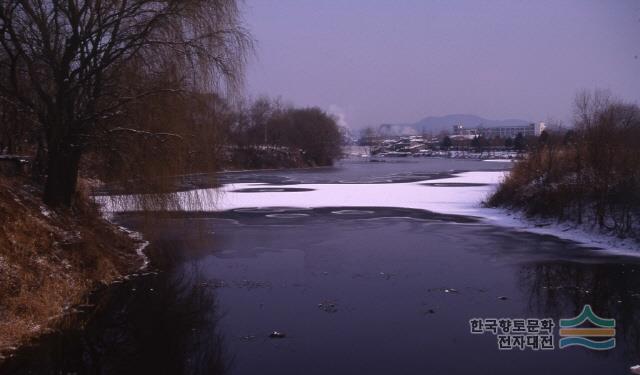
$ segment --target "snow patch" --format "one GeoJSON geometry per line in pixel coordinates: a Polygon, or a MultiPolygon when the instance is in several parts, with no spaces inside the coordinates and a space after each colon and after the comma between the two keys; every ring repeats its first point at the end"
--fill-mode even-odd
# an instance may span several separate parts
{"type": "Polygon", "coordinates": [[[127,228],[122,226],[118,226],[119,229],[127,234],[128,236],[136,241],[139,241],[140,243],[136,249],[136,254],[142,259],[143,263],[139,270],[142,271],[146,270],[150,262],[149,258],[144,251],[148,246],[150,244],[149,241],[144,240],[142,234],[139,232],[133,231],[127,228]]]}
{"type": "Polygon", "coordinates": [[[623,239],[609,233],[604,233],[597,228],[590,225],[579,225],[573,222],[559,222],[555,219],[533,218],[526,217],[524,213],[505,209],[487,208],[479,208],[479,215],[492,224],[527,232],[548,235],[575,242],[586,247],[594,247],[606,250],[619,255],[640,256],[640,244],[635,240],[628,238],[623,239]]]}
{"type": "MultiPolygon", "coordinates": [[[[278,188],[303,188],[311,190],[301,193],[290,194],[280,192],[238,193],[233,190],[264,187],[263,183],[241,183],[225,185],[217,190],[219,194],[211,194],[211,189],[196,190],[179,194],[181,204],[178,209],[188,211],[218,211],[227,210],[256,209],[267,207],[293,207],[308,208],[331,207],[391,207],[420,209],[439,213],[472,216],[484,219],[485,223],[533,233],[545,234],[572,241],[591,247],[597,247],[628,255],[640,256],[639,245],[632,240],[625,240],[568,224],[557,223],[550,220],[530,220],[519,214],[502,209],[486,208],[482,204],[492,193],[508,172],[498,171],[474,171],[456,174],[455,177],[404,183],[368,184],[312,184],[278,185],[278,188]],[[481,184],[473,186],[433,186],[433,184],[481,184]],[[194,194],[198,197],[197,204],[192,203],[194,194]],[[212,200],[212,195],[218,199],[212,200]],[[425,182],[431,185],[425,186],[425,182]]],[[[96,198],[106,212],[119,212],[136,210],[136,200],[134,196],[121,196],[114,199],[103,197],[96,198]]]]}
{"type": "MultiPolygon", "coordinates": [[[[101,212],[103,219],[112,224],[117,226],[117,228],[127,234],[128,236],[136,241],[140,242],[138,246],[135,251],[137,255],[141,258],[143,263],[139,270],[139,271],[143,271],[147,269],[150,262],[149,258],[144,252],[150,243],[144,239],[142,233],[131,230],[123,226],[117,225],[114,221],[114,213],[118,211],[110,210],[106,210],[103,203],[101,212]]],[[[96,201],[100,203],[101,202],[100,198],[106,198],[104,197],[95,197],[96,201]]]]}
{"type": "Polygon", "coordinates": [[[40,210],[42,215],[48,218],[50,218],[53,214],[50,210],[43,206],[40,206],[40,210]]]}

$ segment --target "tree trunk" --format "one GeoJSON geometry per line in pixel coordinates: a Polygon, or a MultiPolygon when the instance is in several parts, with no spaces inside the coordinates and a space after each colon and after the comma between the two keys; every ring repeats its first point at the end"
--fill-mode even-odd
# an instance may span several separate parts
{"type": "Polygon", "coordinates": [[[74,146],[72,142],[63,142],[57,147],[49,150],[47,164],[47,175],[45,184],[44,199],[44,203],[53,207],[70,207],[76,190],[79,164],[81,153],[79,147],[74,146]]]}
{"type": "Polygon", "coordinates": [[[31,178],[39,183],[43,183],[45,178],[46,172],[46,168],[47,152],[45,148],[44,141],[42,137],[38,137],[37,144],[36,154],[32,162],[31,169],[31,178]]]}

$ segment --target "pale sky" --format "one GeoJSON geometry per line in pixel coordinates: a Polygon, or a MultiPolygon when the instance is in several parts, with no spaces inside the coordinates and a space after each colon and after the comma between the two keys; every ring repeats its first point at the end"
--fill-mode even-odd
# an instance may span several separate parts
{"type": "Polygon", "coordinates": [[[567,122],[571,116],[573,98],[579,89],[602,88],[625,100],[640,104],[640,0],[576,1],[550,0],[514,1],[340,0],[245,0],[244,20],[257,42],[256,53],[247,70],[247,93],[251,96],[265,95],[279,97],[298,106],[317,106],[342,115],[351,128],[390,123],[414,122],[428,115],[473,114],[492,119],[519,118],[534,121],[543,121],[552,118],[567,122]]]}

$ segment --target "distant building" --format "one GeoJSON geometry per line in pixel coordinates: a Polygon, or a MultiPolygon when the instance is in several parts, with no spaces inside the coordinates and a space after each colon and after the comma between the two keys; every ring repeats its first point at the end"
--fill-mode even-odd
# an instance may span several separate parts
{"type": "Polygon", "coordinates": [[[537,123],[533,123],[526,125],[503,126],[486,128],[482,127],[478,127],[473,129],[466,129],[461,125],[453,125],[453,134],[466,137],[473,136],[482,136],[486,138],[513,138],[520,134],[524,136],[539,136],[545,128],[545,124],[542,122],[537,123]]]}
{"type": "Polygon", "coordinates": [[[453,133],[452,138],[463,139],[472,139],[478,136],[479,134],[476,128],[469,129],[465,129],[463,125],[454,125],[453,128],[453,133]]]}

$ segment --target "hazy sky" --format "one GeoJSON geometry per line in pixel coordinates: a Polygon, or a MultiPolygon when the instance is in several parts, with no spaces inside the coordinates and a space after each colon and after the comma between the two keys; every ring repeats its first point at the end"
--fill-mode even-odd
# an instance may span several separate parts
{"type": "Polygon", "coordinates": [[[251,61],[247,74],[247,91],[252,96],[263,95],[278,96],[299,106],[318,106],[343,115],[347,123],[353,128],[389,122],[414,122],[426,116],[459,113],[480,115],[492,119],[519,118],[536,121],[551,118],[567,121],[570,117],[572,100],[577,91],[584,88],[604,88],[621,98],[640,104],[640,0],[515,1],[341,0],[245,0],[245,21],[257,42],[256,57],[251,61]]]}

